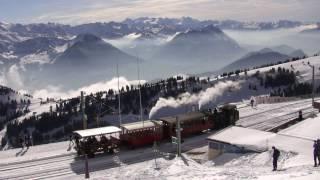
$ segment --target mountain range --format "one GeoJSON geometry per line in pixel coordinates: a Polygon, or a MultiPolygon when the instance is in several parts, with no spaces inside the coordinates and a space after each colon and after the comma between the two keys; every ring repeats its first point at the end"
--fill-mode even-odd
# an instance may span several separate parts
{"type": "Polygon", "coordinates": [[[269,48],[265,48],[255,52],[251,52],[221,69],[219,72],[226,72],[233,71],[239,69],[251,68],[256,67],[263,65],[275,63],[289,59],[293,58],[301,58],[307,55],[300,49],[295,49],[289,46],[283,45],[282,46],[278,46],[269,48]],[[287,50],[292,50],[290,51],[287,50]]]}
{"type": "MultiPolygon", "coordinates": [[[[188,17],[178,18],[154,18],[142,17],[144,18],[128,19],[121,22],[93,23],[74,25],[68,25],[53,23],[22,24],[4,23],[0,23],[0,57],[1,71],[5,74],[15,64],[15,70],[19,69],[23,79],[30,82],[48,84],[52,78],[55,82],[70,81],[65,83],[75,83],[74,77],[89,79],[93,76],[101,78],[109,74],[107,77],[114,76],[114,69],[118,63],[125,73],[136,73],[136,66],[126,69],[131,63],[136,61],[138,55],[142,62],[152,61],[157,63],[157,65],[151,64],[146,65],[146,67],[156,66],[162,63],[169,63],[164,66],[170,66],[170,62],[180,66],[188,65],[181,70],[191,73],[197,71],[192,68],[195,64],[199,65],[197,72],[204,70],[215,69],[225,66],[246,53],[246,50],[241,47],[236,41],[223,32],[227,29],[238,30],[272,30],[277,29],[298,27],[306,23],[292,21],[264,22],[256,22],[220,21],[208,20],[202,21],[188,17]],[[127,48],[122,48],[113,44],[109,41],[115,40],[124,39],[128,37],[135,37],[127,48]]],[[[170,67],[172,72],[176,72],[175,67],[170,67]]],[[[294,52],[298,54],[302,52],[294,52]]]]}
{"type": "Polygon", "coordinates": [[[177,35],[170,41],[159,49],[159,50],[153,58],[158,60],[170,62],[189,63],[203,63],[212,61],[219,65],[222,59],[226,61],[231,60],[238,55],[245,51],[240,47],[238,43],[225,34],[222,30],[212,25],[210,25],[201,29],[191,30],[181,33],[177,35]]]}

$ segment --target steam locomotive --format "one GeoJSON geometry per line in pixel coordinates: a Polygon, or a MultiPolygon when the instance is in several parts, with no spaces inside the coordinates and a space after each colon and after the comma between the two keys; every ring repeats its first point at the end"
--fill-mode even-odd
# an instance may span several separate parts
{"type": "Polygon", "coordinates": [[[133,149],[151,144],[156,141],[159,142],[171,139],[171,137],[176,135],[177,118],[179,119],[181,128],[182,128],[181,135],[183,138],[197,134],[209,129],[221,129],[234,124],[239,118],[239,113],[235,105],[228,104],[217,109],[204,111],[191,112],[174,116],[163,117],[155,120],[147,120],[142,122],[138,122],[123,124],[119,127],[111,126],[76,131],[72,132],[76,142],[75,148],[78,154],[78,155],[87,154],[93,157],[96,152],[112,152],[119,147],[133,149]]]}

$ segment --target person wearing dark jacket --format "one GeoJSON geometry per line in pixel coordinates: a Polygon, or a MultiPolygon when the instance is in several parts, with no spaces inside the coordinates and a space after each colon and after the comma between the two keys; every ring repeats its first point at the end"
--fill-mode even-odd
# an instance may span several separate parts
{"type": "Polygon", "coordinates": [[[276,171],[277,169],[277,165],[278,159],[280,155],[280,151],[276,148],[274,146],[272,147],[273,151],[273,171],[276,171]]]}
{"type": "MultiPolygon", "coordinates": [[[[315,168],[318,164],[317,163],[317,159],[319,155],[319,145],[315,139],[313,147],[314,162],[314,164],[315,168]]],[[[319,163],[320,165],[320,162],[318,162],[319,163]]]]}
{"type": "Polygon", "coordinates": [[[316,148],[318,161],[318,165],[320,165],[320,139],[317,139],[316,144],[316,148]]]}

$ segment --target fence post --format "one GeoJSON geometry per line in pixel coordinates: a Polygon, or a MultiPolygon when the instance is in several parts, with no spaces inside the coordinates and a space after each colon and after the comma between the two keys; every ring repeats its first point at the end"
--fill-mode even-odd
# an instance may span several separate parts
{"type": "Polygon", "coordinates": [[[85,178],[88,179],[90,178],[89,173],[88,159],[87,154],[85,154],[85,178]]]}

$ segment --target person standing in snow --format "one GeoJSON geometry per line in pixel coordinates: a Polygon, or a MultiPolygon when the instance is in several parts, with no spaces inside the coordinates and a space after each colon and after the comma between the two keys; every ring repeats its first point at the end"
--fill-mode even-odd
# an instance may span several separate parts
{"type": "MultiPolygon", "coordinates": [[[[314,162],[314,164],[315,168],[317,165],[317,159],[319,156],[319,145],[315,139],[313,147],[314,162]]],[[[320,165],[320,162],[318,162],[319,163],[320,165]]]]}
{"type": "Polygon", "coordinates": [[[277,165],[278,159],[280,155],[280,151],[276,148],[274,147],[276,146],[272,146],[273,152],[273,171],[276,171],[277,169],[277,165]]]}
{"type": "Polygon", "coordinates": [[[254,104],[254,99],[251,99],[250,103],[252,108],[253,108],[254,104]]]}
{"type": "Polygon", "coordinates": [[[19,143],[23,150],[24,147],[24,144],[23,139],[20,135],[19,137],[19,143]]]}
{"type": "Polygon", "coordinates": [[[320,165],[320,139],[317,139],[316,146],[317,144],[317,155],[318,161],[318,165],[320,165]]]}

